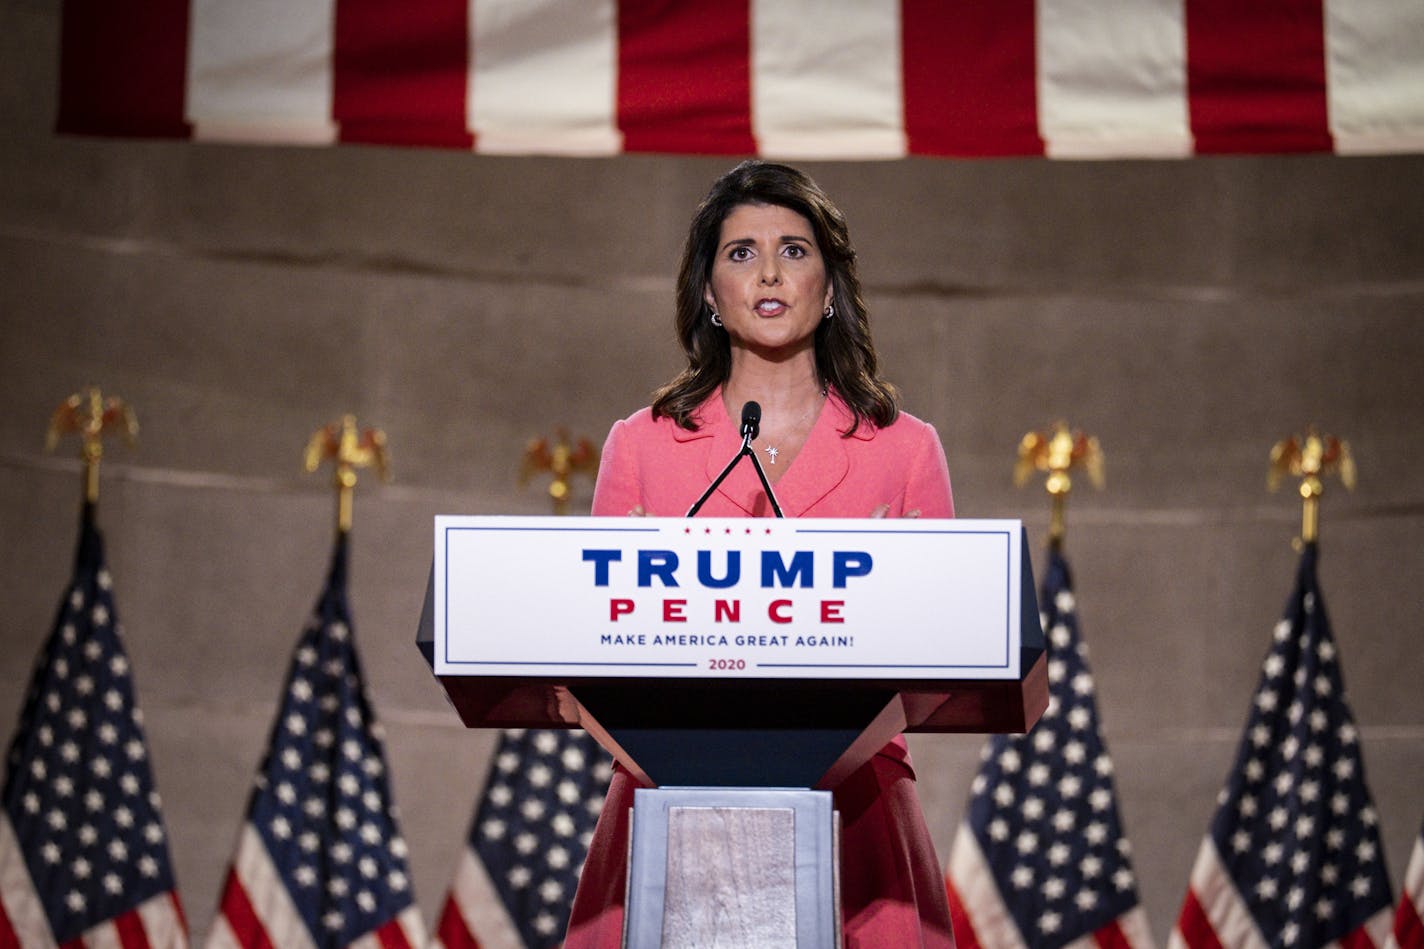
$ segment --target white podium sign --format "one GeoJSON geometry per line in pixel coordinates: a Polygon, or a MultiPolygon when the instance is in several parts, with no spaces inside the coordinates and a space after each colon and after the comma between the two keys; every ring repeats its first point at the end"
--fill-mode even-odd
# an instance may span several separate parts
{"type": "Polygon", "coordinates": [[[1018,520],[617,518],[441,516],[435,519],[433,612],[435,673],[440,676],[673,677],[919,679],[1019,679],[1022,528],[1018,520]]]}

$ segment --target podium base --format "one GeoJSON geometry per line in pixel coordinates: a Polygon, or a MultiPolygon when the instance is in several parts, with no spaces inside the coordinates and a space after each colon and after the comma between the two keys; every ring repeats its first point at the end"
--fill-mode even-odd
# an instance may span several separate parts
{"type": "Polygon", "coordinates": [[[757,946],[769,949],[828,949],[839,945],[838,830],[830,792],[801,789],[735,788],[660,788],[635,790],[630,851],[629,886],[623,940],[624,949],[757,946]]]}

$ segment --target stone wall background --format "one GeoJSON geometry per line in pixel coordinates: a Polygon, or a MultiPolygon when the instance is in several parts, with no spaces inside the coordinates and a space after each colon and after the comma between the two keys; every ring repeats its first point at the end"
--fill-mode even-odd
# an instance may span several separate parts
{"type": "MultiPolygon", "coordinates": [[[[673,270],[693,205],[730,159],[648,157],[572,160],[370,148],[280,149],[53,137],[59,5],[49,0],[0,1],[0,726],[8,741],[35,654],[71,568],[79,487],[78,462],[41,451],[48,414],[68,393],[93,382],[132,401],[143,428],[137,448],[109,448],[100,513],[186,907],[196,934],[206,932],[292,648],[324,577],[333,523],[327,477],[300,474],[301,450],[313,429],[349,410],[389,432],[397,482],[382,488],[368,476],[357,496],[351,600],[373,700],[383,722],[419,899],[433,923],[481,786],[494,736],[462,730],[412,645],[434,513],[547,513],[540,491],[516,485],[524,440],[561,424],[596,441],[678,367],[670,323],[673,270]]],[[[1073,494],[1068,545],[1126,823],[1153,929],[1165,939],[1238,740],[1258,669],[1294,574],[1298,502],[1264,490],[1269,445],[1313,422],[1352,441],[1362,476],[1357,494],[1327,489],[1321,571],[1397,888],[1424,808],[1424,654],[1417,629],[1424,581],[1424,451],[1424,157],[1270,156],[1153,162],[929,161],[806,164],[851,219],[883,362],[913,411],[940,429],[962,515],[1026,518],[1040,564],[1048,500],[1010,485],[1019,435],[1063,416],[1100,436],[1108,456],[1109,489],[1073,494]]],[[[976,737],[912,736],[922,799],[942,857],[961,815],[982,742],[976,737]]]]}

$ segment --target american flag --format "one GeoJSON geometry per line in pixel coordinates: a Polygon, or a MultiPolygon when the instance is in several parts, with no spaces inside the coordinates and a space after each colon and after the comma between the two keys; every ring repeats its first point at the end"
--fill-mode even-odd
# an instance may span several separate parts
{"type": "Polygon", "coordinates": [[[911,156],[1185,157],[1191,154],[1323,151],[1343,153],[1417,152],[1424,148],[1424,103],[1417,80],[1424,63],[1424,6],[1407,0],[1156,0],[1136,3],[1059,0],[832,2],[821,0],[446,0],[287,2],[281,0],[69,0],[63,5],[58,127],[69,133],[316,145],[343,142],[446,147],[488,154],[600,155],[655,152],[843,160],[911,156]]]}
{"type": "Polygon", "coordinates": [[[585,731],[507,730],[501,734],[482,797],[470,827],[467,844],[446,899],[434,944],[445,949],[548,949],[562,943],[579,875],[611,776],[611,759],[585,731]]]}
{"type": "Polygon", "coordinates": [[[7,761],[0,826],[0,947],[108,946],[170,948],[188,946],[187,927],[176,890],[168,846],[128,660],[123,647],[110,577],[92,506],[85,505],[73,578],[60,606],[54,627],[41,652],[7,761]]]}
{"type": "Polygon", "coordinates": [[[1317,547],[1310,543],[1302,553],[1295,586],[1267,653],[1237,756],[1191,874],[1189,887],[1169,944],[1175,949],[1242,949],[1267,946],[1301,949],[1340,945],[1361,949],[1382,945],[1388,932],[1392,898],[1381,846],[1377,815],[1365,780],[1359,733],[1345,699],[1340,663],[1317,578],[1317,547]]]}
{"type": "Polygon", "coordinates": [[[985,746],[982,766],[974,781],[967,815],[953,842],[946,877],[956,940],[961,948],[1050,949],[1071,944],[1150,949],[1154,944],[1139,899],[1127,840],[1117,808],[1111,759],[1101,734],[1086,646],[1080,635],[1069,567],[1058,550],[1052,549],[1042,590],[1043,624],[1048,633],[1049,704],[1040,722],[1026,735],[992,737],[985,746]]]}
{"type": "Polygon", "coordinates": [[[264,761],[259,768],[208,945],[209,949],[292,947],[299,949],[336,949],[349,946],[394,949],[423,946],[426,930],[413,896],[405,843],[399,832],[382,743],[382,732],[367,698],[347,603],[347,536],[338,537],[326,586],[295,650],[264,761]]]}
{"type": "Polygon", "coordinates": [[[1416,838],[1409,863],[1406,870],[1403,893],[1396,911],[1392,932],[1387,943],[1388,949],[1424,949],[1424,827],[1416,838]]]}

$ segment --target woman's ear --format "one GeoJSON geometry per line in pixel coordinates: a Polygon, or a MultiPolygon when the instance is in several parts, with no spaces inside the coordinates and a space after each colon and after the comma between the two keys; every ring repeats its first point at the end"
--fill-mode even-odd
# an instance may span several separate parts
{"type": "Polygon", "coordinates": [[[712,311],[716,312],[717,310],[715,299],[712,293],[710,283],[704,284],[703,293],[703,298],[705,303],[712,311]]]}

